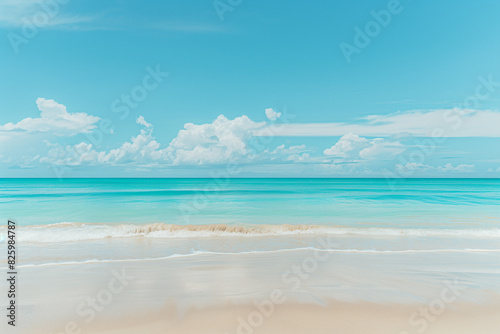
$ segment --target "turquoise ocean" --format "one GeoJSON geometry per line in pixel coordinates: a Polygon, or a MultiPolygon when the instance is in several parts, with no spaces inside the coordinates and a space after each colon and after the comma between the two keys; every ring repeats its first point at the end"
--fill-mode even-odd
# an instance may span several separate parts
{"type": "MultiPolygon", "coordinates": [[[[174,305],[178,311],[232,304],[241,305],[265,298],[267,293],[277,288],[282,289],[289,301],[326,305],[331,301],[416,304],[425,305],[436,298],[448,282],[454,282],[463,292],[461,301],[487,305],[500,294],[500,179],[239,179],[235,178],[191,179],[102,179],[0,179],[0,211],[3,222],[0,234],[5,247],[7,218],[16,221],[17,268],[21,276],[23,293],[19,300],[20,307],[27,333],[43,324],[59,324],[75,318],[75,308],[89,297],[101,291],[113,273],[125,271],[136,278],[114,304],[105,310],[109,317],[156,313],[166,305],[174,305]],[[298,290],[293,288],[297,279],[290,271],[298,266],[311,271],[298,290]]],[[[6,270],[6,261],[0,258],[0,269],[6,270]]]]}
{"type": "Polygon", "coordinates": [[[490,179],[255,179],[224,178],[188,179],[159,178],[111,179],[0,179],[0,211],[4,220],[13,219],[19,227],[17,239],[27,249],[25,258],[31,263],[55,257],[64,260],[106,259],[110,256],[148,258],[207,251],[248,251],[278,249],[291,249],[317,246],[314,238],[318,235],[334,235],[339,239],[341,249],[368,250],[500,249],[500,179],[490,179]],[[143,240],[137,245],[130,248],[128,239],[143,240]],[[64,251],[64,247],[74,247],[80,245],[74,252],[64,251]],[[247,238],[243,243],[240,237],[269,237],[267,238],[247,238]],[[114,251],[122,243],[124,251],[114,251]],[[88,254],[92,250],[101,250],[92,255],[88,254]]]}
{"type": "Polygon", "coordinates": [[[181,225],[192,224],[229,224],[245,226],[268,224],[302,224],[353,227],[382,227],[402,229],[431,229],[495,230],[500,227],[500,179],[264,179],[143,179],[117,179],[0,179],[0,210],[4,219],[16,219],[21,226],[49,225],[61,223],[110,224],[145,224],[160,223],[181,225]]]}
{"type": "MultiPolygon", "coordinates": [[[[263,251],[318,246],[315,237],[319,235],[335,235],[341,249],[360,251],[467,249],[500,250],[500,179],[239,179],[235,178],[189,179],[158,178],[154,179],[0,179],[0,211],[4,221],[14,220],[18,226],[17,239],[26,252],[23,260],[32,263],[97,259],[164,257],[214,251],[263,251]],[[132,238],[136,244],[130,248],[132,238]]],[[[0,236],[5,241],[5,230],[0,236]]]]}

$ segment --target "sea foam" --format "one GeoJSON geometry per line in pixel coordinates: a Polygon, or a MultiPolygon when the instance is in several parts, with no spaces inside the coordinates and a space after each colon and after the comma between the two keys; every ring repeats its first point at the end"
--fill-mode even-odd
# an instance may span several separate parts
{"type": "Polygon", "coordinates": [[[286,235],[335,235],[339,236],[346,235],[388,237],[406,236],[411,237],[453,237],[476,238],[500,238],[500,229],[496,228],[470,229],[455,229],[425,228],[420,229],[410,228],[381,228],[351,227],[316,225],[266,225],[244,226],[218,224],[196,225],[180,225],[159,223],[142,225],[134,224],[95,224],[73,223],[64,222],[56,224],[18,227],[17,237],[20,242],[64,242],[94,240],[110,238],[130,238],[134,237],[149,238],[198,238],[221,237],[256,237],[286,235]]]}

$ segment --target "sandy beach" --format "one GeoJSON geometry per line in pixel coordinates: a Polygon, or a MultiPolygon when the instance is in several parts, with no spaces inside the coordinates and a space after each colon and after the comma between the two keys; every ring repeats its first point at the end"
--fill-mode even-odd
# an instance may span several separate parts
{"type": "Polygon", "coordinates": [[[474,303],[457,305],[452,309],[448,309],[437,317],[429,311],[428,319],[423,315],[414,316],[421,310],[427,310],[427,305],[386,305],[362,303],[341,303],[333,301],[325,306],[302,304],[280,304],[268,317],[255,306],[238,306],[232,305],[202,309],[189,310],[182,318],[172,317],[173,308],[168,308],[149,317],[128,320],[104,325],[100,328],[95,328],[95,333],[121,333],[125,334],[140,333],[171,333],[194,334],[200,333],[215,334],[223,333],[260,334],[289,334],[310,333],[325,334],[338,333],[353,334],[362,333],[385,334],[389,333],[400,334],[420,333],[439,334],[466,334],[478,332],[486,334],[497,334],[500,330],[500,322],[497,317],[500,312],[500,305],[485,307],[474,303]],[[408,315],[414,319],[413,327],[408,315]]]}
{"type": "MultiPolygon", "coordinates": [[[[456,250],[411,251],[387,250],[348,251],[342,249],[339,237],[319,235],[272,238],[277,242],[302,243],[304,247],[292,249],[274,249],[257,251],[195,252],[183,255],[177,254],[164,258],[123,258],[125,254],[118,252],[114,259],[77,261],[27,264],[18,268],[22,293],[19,305],[19,333],[251,333],[392,333],[396,334],[419,333],[498,333],[500,326],[498,316],[500,309],[500,283],[497,279],[500,266],[500,253],[493,250],[474,251],[456,250]],[[309,247],[314,240],[330,248],[309,247]]],[[[119,238],[59,245],[70,255],[94,248],[105,254],[128,245],[131,249],[172,247],[173,240],[161,239],[151,243],[143,238],[119,238]]],[[[196,242],[253,247],[270,243],[267,237],[227,237],[201,238],[196,242]]],[[[194,243],[192,238],[174,240],[178,243],[194,243]]],[[[391,246],[402,243],[395,238],[391,246]]],[[[390,248],[391,240],[385,240],[386,247],[390,248]]],[[[352,243],[361,242],[350,236],[352,243]]],[[[25,251],[35,252],[36,246],[25,251]]]]}

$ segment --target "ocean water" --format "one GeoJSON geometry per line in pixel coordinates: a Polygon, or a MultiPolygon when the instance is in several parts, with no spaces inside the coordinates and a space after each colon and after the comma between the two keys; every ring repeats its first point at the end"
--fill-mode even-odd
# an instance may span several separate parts
{"type": "MultiPolygon", "coordinates": [[[[17,224],[17,265],[22,281],[22,292],[19,302],[24,333],[36,333],[43,324],[53,332],[60,332],[63,324],[75,320],[85,329],[87,325],[75,310],[90,296],[94,296],[104,289],[115,272],[125,271],[135,279],[99,316],[92,326],[109,327],[108,320],[157,314],[169,304],[179,312],[225,305],[251,305],[256,300],[263,300],[275,289],[281,289],[289,302],[326,305],[332,301],[363,302],[387,304],[425,305],[439,296],[449,281],[461,288],[460,302],[486,305],[500,301],[500,179],[416,179],[389,181],[382,179],[16,179],[0,179],[0,211],[2,220],[13,219],[17,224]],[[307,271],[307,278],[299,279],[291,272],[298,266],[307,271]]],[[[5,224],[1,224],[0,235],[5,243],[5,224]]],[[[0,260],[0,270],[6,269],[6,258],[0,260]]]]}
{"type": "Polygon", "coordinates": [[[252,226],[266,224],[305,224],[352,227],[391,227],[400,229],[415,228],[480,229],[500,227],[500,179],[408,179],[404,180],[366,179],[61,179],[0,179],[0,210],[2,217],[16,219],[21,226],[47,225],[66,222],[93,224],[121,224],[128,223],[142,225],[156,223],[183,225],[192,224],[232,224],[240,226],[252,226]]]}
{"type": "MultiPolygon", "coordinates": [[[[320,248],[317,237],[324,234],[335,238],[336,246],[331,251],[373,252],[488,251],[497,252],[500,248],[500,179],[408,179],[404,180],[368,179],[60,179],[0,179],[0,210],[3,220],[12,219],[19,225],[17,237],[25,250],[23,260],[28,264],[97,260],[146,259],[209,253],[236,253],[320,248]]],[[[5,241],[5,229],[0,235],[5,241]]]]}

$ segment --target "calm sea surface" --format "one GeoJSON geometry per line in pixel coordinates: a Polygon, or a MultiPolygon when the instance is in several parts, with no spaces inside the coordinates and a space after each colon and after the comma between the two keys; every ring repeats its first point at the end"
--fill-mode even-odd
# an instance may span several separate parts
{"type": "Polygon", "coordinates": [[[500,179],[414,179],[390,181],[383,179],[143,179],[0,179],[0,211],[3,219],[10,218],[16,219],[20,225],[45,225],[65,222],[119,224],[127,223],[138,224],[162,223],[171,224],[232,224],[244,226],[262,224],[306,224],[360,227],[426,228],[469,229],[500,227],[500,179]]]}

